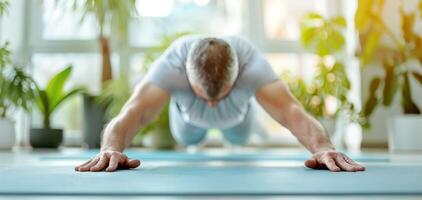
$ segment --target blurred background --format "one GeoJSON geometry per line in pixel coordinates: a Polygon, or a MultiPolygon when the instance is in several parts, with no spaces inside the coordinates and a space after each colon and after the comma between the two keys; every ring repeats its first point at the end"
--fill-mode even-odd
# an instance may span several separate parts
{"type": "MultiPolygon", "coordinates": [[[[136,84],[141,81],[152,61],[156,58],[178,37],[189,34],[203,34],[215,36],[240,35],[248,39],[262,51],[276,72],[289,86],[294,94],[307,110],[323,124],[337,148],[357,152],[364,148],[422,150],[421,144],[414,144],[420,136],[420,128],[409,130],[409,134],[396,132],[422,124],[419,108],[422,104],[422,52],[422,3],[418,0],[256,0],[102,0],[0,0],[1,20],[0,38],[1,42],[0,61],[2,73],[0,111],[5,112],[0,119],[2,148],[51,147],[98,147],[102,127],[112,116],[116,115],[136,84]]],[[[258,127],[249,144],[254,147],[300,147],[290,132],[275,122],[261,108],[258,112],[262,127],[258,127]]],[[[140,131],[132,146],[170,149],[177,147],[169,134],[167,109],[150,126],[140,131]]],[[[224,146],[219,130],[211,130],[204,145],[215,148],[224,146]]]]}

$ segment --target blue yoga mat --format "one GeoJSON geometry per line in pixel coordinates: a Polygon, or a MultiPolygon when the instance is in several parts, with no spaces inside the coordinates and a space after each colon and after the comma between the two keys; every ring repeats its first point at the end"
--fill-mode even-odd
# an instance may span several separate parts
{"type": "Polygon", "coordinates": [[[197,165],[178,166],[146,167],[133,170],[123,170],[112,173],[102,172],[97,173],[75,172],[71,166],[51,166],[47,167],[31,166],[20,166],[0,170],[0,195],[125,195],[129,196],[140,195],[266,195],[422,195],[422,166],[369,166],[365,172],[357,172],[353,173],[343,172],[334,173],[324,170],[313,170],[302,167],[269,167],[247,166],[221,166],[197,165]]]}
{"type": "MultiPolygon", "coordinates": [[[[128,150],[124,152],[131,158],[147,161],[153,160],[162,161],[195,161],[199,162],[210,161],[284,161],[288,160],[301,161],[305,160],[311,157],[311,153],[286,153],[264,152],[229,153],[208,153],[206,152],[190,153],[178,151],[144,151],[128,150]]],[[[60,159],[89,159],[96,155],[100,151],[96,150],[92,150],[73,154],[54,154],[40,157],[43,159],[51,159],[55,160],[60,159]]],[[[389,158],[385,156],[361,154],[362,155],[348,155],[357,162],[388,162],[389,158]]]]}

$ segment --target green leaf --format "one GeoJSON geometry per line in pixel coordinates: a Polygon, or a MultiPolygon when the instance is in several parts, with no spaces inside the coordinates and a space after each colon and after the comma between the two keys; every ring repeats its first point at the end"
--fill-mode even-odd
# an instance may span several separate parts
{"type": "Polygon", "coordinates": [[[76,95],[86,91],[86,89],[81,87],[79,88],[75,88],[64,94],[56,101],[51,105],[50,110],[51,113],[66,100],[76,95]]]}
{"type": "Polygon", "coordinates": [[[401,22],[402,34],[405,41],[409,43],[413,41],[417,36],[415,35],[413,30],[415,22],[415,13],[411,13],[407,14],[403,11],[400,12],[401,18],[401,22]]]}
{"type": "Polygon", "coordinates": [[[356,29],[361,30],[365,28],[368,24],[369,20],[368,14],[370,13],[374,3],[374,0],[358,0],[358,5],[355,17],[355,23],[356,29]]]}
{"type": "Polygon", "coordinates": [[[9,6],[9,1],[5,0],[1,0],[0,3],[0,17],[6,13],[7,13],[7,10],[9,6]]]}
{"type": "Polygon", "coordinates": [[[419,108],[417,106],[412,99],[412,96],[410,87],[410,83],[409,78],[407,73],[405,73],[403,74],[404,80],[402,87],[402,102],[403,110],[405,114],[420,114],[421,112],[419,108]]]}
{"type": "Polygon", "coordinates": [[[383,105],[385,106],[389,106],[391,105],[393,101],[398,88],[398,81],[397,77],[395,73],[395,66],[387,64],[385,64],[384,68],[386,73],[385,77],[383,93],[383,105]]]}
{"type": "MultiPolygon", "coordinates": [[[[56,105],[58,101],[62,98],[64,94],[63,93],[64,86],[70,76],[70,75],[72,71],[72,66],[70,65],[64,69],[51,78],[48,84],[46,89],[46,93],[48,97],[51,104],[52,105],[56,105]]],[[[52,109],[53,106],[49,108],[52,109]]]]}
{"type": "Polygon", "coordinates": [[[345,18],[341,16],[337,16],[339,17],[335,17],[330,20],[330,23],[332,23],[343,28],[345,28],[347,24],[345,18]]]}
{"type": "Polygon", "coordinates": [[[50,106],[47,94],[46,94],[45,90],[43,90],[37,89],[37,95],[35,101],[37,107],[42,114],[45,115],[45,116],[50,114],[49,109],[50,106]]]}
{"type": "Polygon", "coordinates": [[[328,19],[323,18],[321,15],[314,13],[310,13],[301,19],[300,25],[301,29],[301,41],[304,47],[308,50],[321,56],[333,54],[341,50],[344,46],[345,40],[342,32],[345,24],[346,23],[343,17],[339,16],[334,18],[328,19]]]}
{"type": "Polygon", "coordinates": [[[363,111],[363,115],[364,117],[368,117],[372,114],[378,103],[378,101],[377,92],[381,82],[381,79],[377,77],[372,80],[370,84],[370,93],[369,97],[364,106],[363,111]]]}
{"type": "Polygon", "coordinates": [[[72,66],[68,66],[63,70],[59,72],[51,78],[47,85],[46,89],[42,89],[36,84],[36,98],[35,102],[37,107],[43,115],[44,119],[44,127],[50,127],[50,117],[52,113],[56,110],[58,106],[66,100],[75,95],[81,92],[87,91],[83,87],[71,89],[68,93],[64,91],[64,86],[69,77],[72,70],[72,66]]]}
{"type": "Polygon", "coordinates": [[[310,48],[311,45],[314,37],[316,33],[319,30],[316,28],[306,28],[302,29],[300,37],[301,39],[302,44],[306,47],[304,48],[310,48]]]}
{"type": "Polygon", "coordinates": [[[362,43],[362,49],[361,60],[364,65],[369,63],[374,57],[375,50],[377,49],[381,36],[381,32],[377,31],[373,30],[375,31],[370,32],[368,36],[367,40],[362,43]]]}

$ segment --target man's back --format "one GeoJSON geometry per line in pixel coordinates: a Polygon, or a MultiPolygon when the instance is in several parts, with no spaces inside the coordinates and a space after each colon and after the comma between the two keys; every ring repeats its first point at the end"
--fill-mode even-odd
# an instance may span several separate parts
{"type": "Polygon", "coordinates": [[[185,121],[193,125],[204,128],[227,128],[242,122],[248,110],[250,99],[254,96],[257,89],[270,82],[277,80],[278,78],[272,70],[269,64],[258,50],[246,40],[235,36],[221,37],[225,41],[235,50],[239,65],[239,75],[229,95],[222,100],[214,107],[209,107],[205,101],[197,96],[193,91],[189,83],[186,73],[186,68],[185,66],[189,50],[194,42],[204,37],[201,36],[187,36],[176,40],[157,61],[153,65],[147,76],[148,81],[168,91],[172,98],[172,103],[176,103],[180,110],[185,121]]]}

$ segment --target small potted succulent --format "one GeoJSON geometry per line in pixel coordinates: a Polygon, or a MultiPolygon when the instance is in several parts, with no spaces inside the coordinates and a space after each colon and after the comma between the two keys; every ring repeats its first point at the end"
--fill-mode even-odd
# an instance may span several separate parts
{"type": "Polygon", "coordinates": [[[85,91],[85,89],[81,87],[76,87],[65,91],[64,87],[70,75],[72,70],[72,66],[68,66],[63,70],[58,73],[52,77],[45,88],[43,89],[38,86],[36,88],[35,103],[36,107],[41,113],[43,117],[43,128],[32,128],[30,132],[30,143],[32,147],[37,148],[56,148],[62,143],[63,137],[63,129],[53,128],[51,126],[51,118],[53,114],[57,109],[63,103],[81,92],[85,91]]]}

